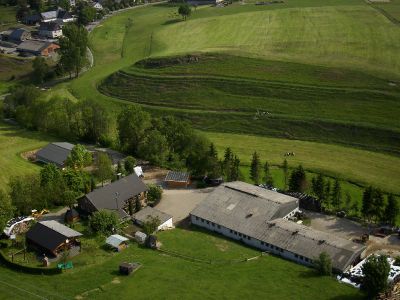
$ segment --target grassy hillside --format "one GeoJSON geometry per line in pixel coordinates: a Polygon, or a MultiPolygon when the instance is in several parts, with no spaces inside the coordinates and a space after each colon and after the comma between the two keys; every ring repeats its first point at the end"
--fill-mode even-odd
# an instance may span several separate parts
{"type": "Polygon", "coordinates": [[[39,148],[48,143],[48,139],[41,135],[33,132],[24,130],[17,127],[0,122],[0,189],[4,190],[6,188],[8,180],[13,176],[23,175],[39,171],[39,167],[23,159],[20,155],[21,153],[39,148]]]}
{"type": "Polygon", "coordinates": [[[32,60],[28,59],[12,58],[8,56],[0,54],[0,95],[7,92],[10,87],[14,85],[19,81],[27,77],[32,71],[32,60]]]}
{"type": "Polygon", "coordinates": [[[271,138],[232,134],[210,133],[206,134],[215,144],[221,155],[226,147],[230,146],[233,150],[240,158],[242,163],[249,165],[253,151],[257,151],[260,155],[262,160],[268,160],[268,162],[277,165],[281,165],[284,159],[284,153],[289,152],[295,152],[295,157],[287,157],[288,162],[291,167],[294,167],[301,163],[307,169],[317,172],[322,172],[328,175],[361,184],[373,183],[385,190],[400,194],[400,179],[397,172],[400,168],[400,158],[388,155],[338,146],[309,142],[277,139],[271,138]]]}
{"type": "MultiPolygon", "coordinates": [[[[211,259],[219,264],[210,264],[196,263],[133,245],[120,253],[106,253],[102,248],[94,249],[92,253],[97,259],[82,261],[79,257],[73,258],[75,268],[60,275],[43,277],[14,272],[0,267],[0,299],[27,299],[27,293],[8,285],[17,286],[30,292],[29,299],[36,299],[35,294],[47,299],[57,300],[76,299],[215,299],[234,299],[265,298],[268,294],[268,299],[362,299],[360,292],[356,289],[339,283],[333,278],[316,276],[311,269],[295,264],[273,256],[265,256],[249,262],[229,263],[230,260],[257,256],[259,252],[223,238],[198,231],[175,229],[171,231],[161,232],[159,236],[164,248],[194,257],[211,259]],[[143,266],[131,276],[118,276],[118,265],[124,261],[140,262],[143,266]]],[[[91,245],[83,245],[84,249],[80,256],[88,254],[91,245]]]]}
{"type": "MultiPolygon", "coordinates": [[[[193,113],[191,121],[197,123],[199,114],[195,110],[223,113],[229,120],[234,115],[248,121],[236,121],[239,131],[251,134],[265,134],[302,139],[320,140],[327,142],[346,143],[371,148],[400,153],[400,123],[397,118],[400,111],[400,86],[391,86],[383,79],[358,72],[337,68],[316,67],[293,63],[277,62],[226,55],[197,55],[152,59],[138,62],[135,66],[114,74],[107,78],[99,87],[104,94],[124,100],[155,106],[179,108],[189,110],[193,113]],[[337,130],[341,125],[359,126],[359,132],[356,138],[351,136],[355,133],[350,130],[337,130]],[[312,128],[307,128],[306,120],[318,128],[325,128],[320,132],[312,128]],[[282,126],[282,120],[291,121],[296,127],[282,126]],[[363,132],[364,127],[372,127],[375,132],[363,132]],[[327,131],[333,131],[336,136],[332,137],[327,131]],[[271,129],[275,130],[276,134],[271,134],[271,129]]],[[[233,131],[231,126],[223,126],[208,114],[199,127],[205,128],[204,123],[215,124],[219,127],[212,130],[233,131]]]]}

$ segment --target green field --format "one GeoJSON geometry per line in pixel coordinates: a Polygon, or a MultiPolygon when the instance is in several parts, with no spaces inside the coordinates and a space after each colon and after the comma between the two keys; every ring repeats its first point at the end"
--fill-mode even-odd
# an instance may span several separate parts
{"type": "Polygon", "coordinates": [[[6,30],[11,26],[17,25],[16,18],[16,13],[17,9],[16,6],[4,6],[0,5],[0,31],[5,30],[6,30]]]}
{"type": "MultiPolygon", "coordinates": [[[[33,276],[15,272],[0,267],[0,299],[40,299],[35,294],[48,299],[60,300],[73,299],[214,299],[247,299],[251,298],[288,299],[363,299],[357,289],[336,282],[333,278],[316,276],[311,269],[271,256],[266,256],[247,262],[232,262],[245,258],[257,256],[259,252],[236,243],[208,233],[178,229],[160,233],[159,237],[165,249],[198,258],[212,260],[214,264],[197,263],[132,245],[121,253],[108,254],[103,250],[98,248],[91,252],[92,259],[85,263],[77,257],[73,259],[75,268],[61,275],[51,276],[33,276]],[[118,276],[118,264],[124,261],[134,261],[144,264],[135,274],[128,277],[118,276]],[[15,286],[25,289],[19,291],[15,286]]],[[[88,257],[88,253],[83,252],[81,256],[88,257]]]]}
{"type": "Polygon", "coordinates": [[[8,92],[8,89],[22,80],[26,79],[32,71],[32,60],[28,59],[14,58],[4,55],[0,54],[0,95],[8,92]]]}
{"type": "Polygon", "coordinates": [[[13,176],[18,176],[36,172],[40,169],[37,165],[27,161],[21,157],[21,153],[41,148],[43,146],[50,140],[35,132],[24,130],[14,126],[5,124],[1,120],[0,125],[0,189],[5,190],[8,180],[13,176]]]}

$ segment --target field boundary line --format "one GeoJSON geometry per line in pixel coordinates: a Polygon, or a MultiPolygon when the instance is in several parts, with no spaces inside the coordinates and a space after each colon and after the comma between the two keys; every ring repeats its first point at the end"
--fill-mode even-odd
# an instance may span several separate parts
{"type": "Polygon", "coordinates": [[[0,283],[1,283],[8,286],[16,289],[29,294],[36,297],[40,299],[46,300],[50,300],[47,298],[43,297],[39,295],[29,291],[21,288],[17,286],[10,284],[1,280],[0,279],[0,283]]]}

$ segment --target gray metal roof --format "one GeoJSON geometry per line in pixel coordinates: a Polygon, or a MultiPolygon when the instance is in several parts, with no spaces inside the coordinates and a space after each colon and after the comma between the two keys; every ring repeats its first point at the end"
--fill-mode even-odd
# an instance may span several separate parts
{"type": "Polygon", "coordinates": [[[322,251],[328,253],[332,260],[333,266],[336,270],[344,271],[353,261],[357,257],[364,251],[365,246],[325,232],[315,230],[309,227],[284,219],[276,219],[265,224],[257,230],[256,238],[267,243],[274,245],[291,252],[308,258],[312,260],[319,256],[322,251]]]}
{"type": "Polygon", "coordinates": [[[38,222],[41,224],[59,233],[68,238],[82,236],[82,234],[58,222],[54,220],[50,220],[48,221],[44,221],[38,222]]]}
{"type": "Polygon", "coordinates": [[[298,199],[294,198],[274,192],[268,193],[268,197],[264,193],[262,188],[245,183],[234,182],[221,185],[208,195],[206,199],[199,204],[191,213],[207,220],[223,226],[250,236],[254,236],[257,228],[261,226],[267,221],[278,218],[282,218],[298,207],[298,199]],[[264,195],[260,197],[255,194],[264,195]]]}
{"type": "Polygon", "coordinates": [[[129,239],[120,235],[116,234],[109,236],[106,240],[106,244],[107,244],[113,247],[118,248],[119,245],[124,242],[128,241],[129,239]]]}
{"type": "Polygon", "coordinates": [[[124,217],[128,215],[121,210],[126,205],[126,201],[139,194],[148,190],[148,188],[136,174],[132,174],[122,178],[103,187],[95,190],[90,193],[86,194],[86,197],[94,206],[98,210],[102,209],[115,210],[119,211],[120,216],[124,217]]]}
{"type": "Polygon", "coordinates": [[[42,12],[41,15],[42,19],[45,20],[55,19],[57,18],[57,14],[58,14],[57,10],[53,10],[53,11],[42,12]]]}
{"type": "Polygon", "coordinates": [[[147,206],[134,214],[132,217],[135,221],[137,221],[141,223],[145,222],[149,216],[154,217],[158,217],[160,220],[160,225],[171,219],[172,217],[171,215],[167,214],[149,206],[147,206]]]}
{"type": "Polygon", "coordinates": [[[363,251],[365,247],[347,240],[286,220],[282,218],[298,207],[298,199],[242,182],[233,182],[224,184],[217,188],[191,212],[191,214],[259,240],[279,247],[296,254],[312,259],[318,256],[322,251],[326,251],[332,258],[334,267],[343,271],[353,259],[363,251]]]}
{"type": "Polygon", "coordinates": [[[183,182],[188,182],[190,178],[190,174],[186,172],[173,171],[169,171],[166,176],[164,180],[165,181],[183,182]]]}
{"type": "Polygon", "coordinates": [[[64,163],[74,146],[75,145],[65,142],[60,142],[58,143],[51,143],[46,146],[38,151],[36,154],[36,159],[43,162],[48,163],[53,163],[59,167],[63,167],[64,163]]]}

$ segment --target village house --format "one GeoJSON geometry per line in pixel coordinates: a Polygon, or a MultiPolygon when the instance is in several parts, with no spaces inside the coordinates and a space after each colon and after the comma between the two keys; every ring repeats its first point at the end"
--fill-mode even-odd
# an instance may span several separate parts
{"type": "Polygon", "coordinates": [[[31,34],[28,30],[21,28],[17,28],[19,29],[12,29],[5,31],[1,32],[1,39],[4,41],[17,42],[22,42],[27,40],[31,38],[31,34]]]}
{"type": "Polygon", "coordinates": [[[62,36],[63,35],[62,30],[59,24],[55,22],[43,22],[40,24],[39,31],[39,36],[46,38],[57,38],[62,36]]]}
{"type": "Polygon", "coordinates": [[[140,201],[141,205],[143,205],[147,195],[148,188],[136,174],[132,174],[122,178],[105,186],[97,189],[87,194],[79,200],[79,208],[83,211],[89,214],[101,210],[108,210],[115,211],[121,219],[128,219],[133,213],[136,201],[140,201]]]}
{"type": "Polygon", "coordinates": [[[59,253],[67,250],[76,249],[80,250],[80,243],[78,239],[82,234],[70,228],[63,225],[56,221],[52,220],[50,221],[44,221],[36,223],[26,234],[26,240],[28,247],[33,248],[41,253],[49,254],[52,256],[58,256],[59,253]]]}
{"type": "Polygon", "coordinates": [[[132,219],[137,225],[141,226],[147,221],[151,218],[157,218],[160,222],[159,227],[158,225],[157,230],[164,230],[173,228],[173,220],[171,215],[167,214],[149,206],[148,206],[133,214],[132,219]]]}
{"type": "Polygon", "coordinates": [[[73,22],[75,20],[74,19],[70,13],[67,11],[59,8],[56,10],[48,11],[46,12],[42,12],[40,15],[42,23],[43,22],[51,22],[60,21],[63,23],[73,22]]]}
{"type": "Polygon", "coordinates": [[[242,182],[230,182],[222,185],[217,188],[189,214],[192,224],[217,232],[233,239],[241,241],[250,246],[275,254],[304,265],[312,265],[315,258],[319,256],[322,251],[329,254],[332,260],[334,270],[341,273],[359,261],[365,250],[365,246],[296,223],[289,220],[298,210],[298,199],[276,192],[242,182]]]}
{"type": "Polygon", "coordinates": [[[102,10],[103,8],[103,6],[98,2],[92,2],[90,5],[97,10],[102,10]]]}
{"type": "Polygon", "coordinates": [[[65,142],[54,142],[56,143],[51,143],[39,150],[36,154],[36,161],[41,162],[46,164],[51,163],[55,165],[60,168],[64,168],[67,158],[75,145],[65,142]]]}
{"type": "Polygon", "coordinates": [[[45,57],[54,55],[56,52],[60,47],[60,46],[54,43],[45,41],[32,40],[28,40],[23,42],[17,46],[17,50],[22,56],[27,55],[41,56],[45,56],[45,57]]]}

